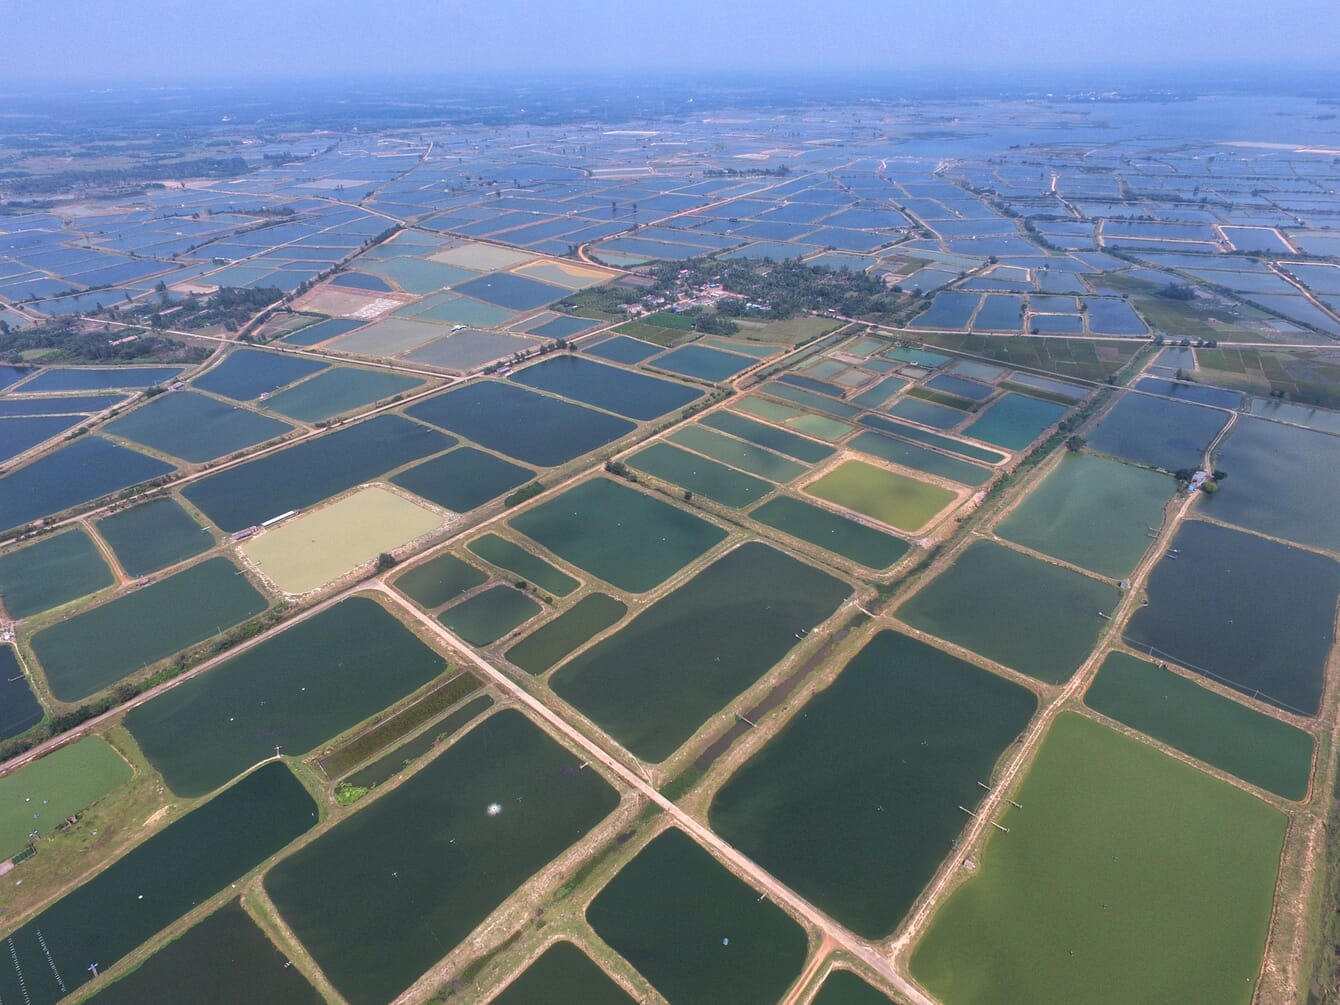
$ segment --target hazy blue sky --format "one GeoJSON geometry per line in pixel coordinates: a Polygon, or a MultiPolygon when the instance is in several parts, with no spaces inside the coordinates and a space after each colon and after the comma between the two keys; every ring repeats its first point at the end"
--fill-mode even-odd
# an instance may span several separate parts
{"type": "Polygon", "coordinates": [[[630,0],[155,0],[5,0],[1,77],[13,81],[104,78],[234,78],[396,73],[440,73],[463,70],[595,66],[617,69],[934,67],[938,68],[1059,65],[1188,66],[1259,64],[1278,59],[1288,65],[1340,66],[1340,0],[1057,0],[670,0],[660,3],[630,0]]]}

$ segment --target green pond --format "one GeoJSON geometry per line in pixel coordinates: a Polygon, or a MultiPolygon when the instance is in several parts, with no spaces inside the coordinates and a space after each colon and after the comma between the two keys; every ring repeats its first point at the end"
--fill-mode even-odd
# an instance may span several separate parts
{"type": "Polygon", "coordinates": [[[805,493],[860,513],[900,530],[914,532],[926,525],[954,501],[956,495],[948,489],[857,460],[848,460],[805,486],[805,493]]]}
{"type": "Polygon", "coordinates": [[[191,909],[240,878],[317,823],[317,804],[284,764],[277,762],[267,765],[152,836],[78,888],[53,904],[8,936],[7,947],[20,968],[0,967],[0,1001],[50,1005],[94,980],[87,967],[94,961],[104,970],[191,909]]]}
{"type": "Polygon", "coordinates": [[[811,1005],[891,1005],[891,999],[874,989],[849,970],[833,970],[825,980],[818,993],[812,1000],[811,1005]]]}
{"type": "Polygon", "coordinates": [[[788,421],[788,425],[793,429],[829,442],[836,442],[851,432],[854,427],[848,423],[825,416],[810,414],[804,414],[788,421]]]}
{"type": "Polygon", "coordinates": [[[207,530],[199,525],[175,499],[166,497],[135,506],[104,518],[96,523],[97,531],[112,549],[125,572],[132,577],[142,577],[199,554],[213,547],[214,540],[207,530]]]}
{"type": "Polygon", "coordinates": [[[593,478],[513,518],[509,525],[571,564],[623,590],[639,594],[653,588],[727,537],[725,531],[693,514],[626,485],[607,478],[593,478]]]}
{"type": "Polygon", "coordinates": [[[478,381],[410,406],[407,414],[455,433],[486,448],[514,458],[526,464],[548,467],[559,465],[624,436],[635,428],[631,422],[509,383],[494,381],[478,381]]]}
{"type": "Polygon", "coordinates": [[[1172,480],[1158,472],[1087,454],[1066,453],[1058,465],[995,527],[998,536],[1116,580],[1130,575],[1152,542],[1148,530],[1162,526],[1165,506],[1177,489],[1172,480]]]}
{"type": "Polygon", "coordinates": [[[395,588],[426,609],[437,608],[485,582],[489,578],[483,571],[449,553],[443,553],[427,562],[416,566],[398,576],[393,583],[395,588]]]}
{"type": "Polygon", "coordinates": [[[1095,710],[1242,779],[1289,799],[1300,800],[1308,794],[1314,744],[1312,736],[1303,730],[1238,703],[1166,669],[1117,651],[1108,655],[1085,697],[1085,703],[1095,710]]]}
{"type": "Polygon", "coordinates": [[[762,386],[761,392],[810,410],[843,419],[853,418],[861,412],[860,408],[819,393],[776,381],[771,381],[762,386]]]}
{"type": "Polygon", "coordinates": [[[18,735],[40,722],[44,716],[44,711],[34,694],[30,682],[18,660],[14,647],[10,645],[0,645],[0,740],[18,735]]]}
{"type": "Polygon", "coordinates": [[[803,929],[768,898],[762,897],[677,828],[661,833],[615,876],[586,909],[587,920],[605,942],[626,959],[670,1001],[678,1003],[728,1002],[732,1005],[775,1005],[799,974],[806,960],[807,938],[803,929]]]}
{"type": "Polygon", "coordinates": [[[742,471],[776,482],[790,481],[808,470],[807,466],[749,443],[698,425],[688,425],[669,433],[668,439],[681,446],[723,462],[742,471]]]}
{"type": "Polygon", "coordinates": [[[1340,521],[1335,518],[1335,500],[1340,497],[1340,438],[1318,432],[1250,418],[1240,418],[1215,460],[1215,466],[1229,473],[1218,493],[1202,502],[1208,515],[1227,522],[1327,550],[1340,551],[1340,521]]]}
{"type": "Polygon", "coordinates": [[[112,584],[114,579],[96,546],[84,531],[76,529],[52,536],[0,556],[0,598],[10,619],[21,619],[64,604],[112,584]]]}
{"type": "Polygon", "coordinates": [[[732,508],[739,508],[758,501],[775,489],[773,484],[661,441],[644,448],[631,456],[627,462],[630,467],[732,508]]]}
{"type": "Polygon", "coordinates": [[[1032,443],[1042,432],[1060,420],[1069,410],[1068,406],[1035,398],[1014,392],[1007,392],[963,430],[964,435],[1011,450],[1020,450],[1032,443]]]}
{"type": "Polygon", "coordinates": [[[1179,401],[1147,395],[1126,393],[1088,436],[1088,445],[1095,450],[1139,463],[1171,471],[1200,467],[1206,450],[1228,421],[1228,415],[1224,412],[1179,401]]]}
{"type": "Polygon", "coordinates": [[[165,657],[222,632],[266,609],[267,601],[228,559],[216,557],[47,627],[32,636],[31,645],[43,669],[54,697],[63,702],[75,702],[165,657]]]}
{"type": "Polygon", "coordinates": [[[472,645],[483,646],[498,640],[539,613],[543,607],[528,594],[508,586],[500,584],[473,595],[442,612],[438,617],[439,622],[450,631],[472,645]]]}
{"type": "Polygon", "coordinates": [[[834,454],[834,448],[789,431],[724,410],[711,413],[700,420],[700,425],[710,427],[808,463],[817,463],[834,454]]]}
{"type": "Polygon", "coordinates": [[[950,429],[966,419],[966,412],[946,405],[913,397],[903,397],[896,402],[887,410],[888,414],[940,430],[950,429]]]}
{"type": "Polygon", "coordinates": [[[531,480],[536,472],[472,447],[462,446],[409,468],[392,477],[392,482],[440,506],[461,513],[474,509],[531,480]]]}
{"type": "Polygon", "coordinates": [[[875,940],[889,936],[941,862],[968,819],[959,806],[975,806],[998,758],[1024,728],[1038,706],[1032,692],[910,637],[885,630],[872,639],[828,688],[811,699],[764,748],[745,763],[716,795],[710,809],[711,828],[784,883],[861,936],[875,940]]]}
{"type": "Polygon", "coordinates": [[[192,391],[181,391],[164,394],[109,423],[104,429],[109,434],[192,463],[208,461],[283,435],[293,430],[291,424],[259,414],[241,406],[192,391]]]}
{"type": "Polygon", "coordinates": [[[433,723],[416,736],[396,746],[381,757],[349,775],[346,780],[352,786],[370,788],[384,783],[406,768],[440,743],[442,738],[447,737],[493,705],[493,699],[486,695],[480,695],[469,700],[433,723]]]}
{"type": "Polygon", "coordinates": [[[595,770],[580,770],[580,761],[516,711],[506,709],[484,720],[398,787],[381,796],[272,869],[264,884],[277,909],[341,994],[354,1005],[384,1002],[396,996],[454,947],[523,882],[584,835],[619,803],[617,794],[595,770]]]}
{"type": "Polygon", "coordinates": [[[149,1002],[190,1002],[194,1005],[234,1005],[240,1001],[258,1005],[322,1005],[324,999],[253,922],[235,899],[154,954],[130,974],[103,988],[90,1000],[98,1005],[142,1005],[149,1002]]]}
{"type": "Polygon", "coordinates": [[[302,509],[375,478],[392,469],[454,446],[454,439],[397,415],[380,415],[204,478],[184,488],[182,494],[225,532],[232,533],[260,523],[291,510],[302,509]]]}
{"type": "Polygon", "coordinates": [[[971,543],[946,570],[900,607],[896,615],[911,626],[964,647],[1042,681],[1055,684],[1067,681],[1089,654],[1101,628],[1108,624],[1098,613],[1110,614],[1119,601],[1119,590],[1101,582],[988,541],[971,543]]]}
{"type": "Polygon", "coordinates": [[[317,422],[420,387],[424,381],[414,376],[349,367],[334,367],[269,398],[265,403],[266,409],[300,421],[317,422]]]}
{"type": "Polygon", "coordinates": [[[0,778],[0,859],[7,859],[21,851],[34,831],[44,835],[58,828],[69,815],[77,813],[131,778],[132,768],[101,736],[90,735],[62,747],[0,778]]]}
{"type": "Polygon", "coordinates": [[[627,611],[626,604],[607,595],[596,593],[583,598],[562,614],[533,632],[506,652],[507,659],[515,665],[532,674],[542,674],[590,639],[619,621],[627,611]]]}
{"type": "Polygon", "coordinates": [[[540,591],[560,597],[568,595],[580,585],[576,579],[524,548],[495,534],[486,534],[469,543],[468,548],[472,553],[504,571],[510,572],[536,586],[540,591]]]}
{"type": "Polygon", "coordinates": [[[694,733],[704,721],[745,690],[796,646],[801,636],[825,621],[853,591],[846,583],[759,542],[749,542],[733,550],[639,614],[624,628],[573,658],[549,679],[555,692],[583,712],[637,756],[649,762],[662,761],[694,733]]]}
{"type": "Polygon", "coordinates": [[[570,942],[560,941],[549,948],[500,994],[489,1005],[608,1005],[635,1005],[635,1001],[584,953],[570,942]]]}
{"type": "Polygon", "coordinates": [[[991,470],[932,450],[873,432],[866,431],[859,434],[851,440],[849,446],[856,451],[919,471],[945,478],[972,487],[978,487],[989,481],[993,474],[991,470]]]}
{"type": "Polygon", "coordinates": [[[731,402],[732,407],[737,410],[759,418],[774,422],[783,422],[804,415],[804,411],[770,399],[757,397],[752,395],[747,395],[731,402]]]}
{"type": "Polygon", "coordinates": [[[1149,605],[1136,610],[1126,629],[1128,643],[1154,657],[1170,659],[1266,701],[1311,716],[1320,706],[1328,652],[1333,642],[1337,600],[1340,595],[1340,564],[1320,555],[1213,524],[1190,520],[1178,530],[1169,553],[1153,570],[1147,586],[1149,605]]]}
{"type": "Polygon", "coordinates": [[[124,721],[145,755],[173,792],[182,797],[202,796],[281,748],[284,755],[299,757],[419,688],[445,669],[444,661],[374,600],[354,596],[288,628],[254,648],[128,712],[124,721]]]}
{"type": "Polygon", "coordinates": [[[915,443],[954,453],[972,460],[990,464],[998,463],[1005,460],[1007,455],[948,436],[915,427],[908,424],[876,414],[862,416],[861,424],[915,443]]]}
{"type": "Polygon", "coordinates": [[[1009,832],[992,832],[975,871],[938,911],[911,957],[911,974],[947,1005],[998,1005],[1001,1001],[1040,1005],[1122,1005],[1175,1002],[1179,1005],[1248,1005],[1252,1000],[1269,926],[1286,817],[1258,799],[1146,745],[1073,713],[1056,720],[1015,798],[1023,809],[1006,808],[998,820],[1009,832]]]}
{"type": "Polygon", "coordinates": [[[701,390],[681,384],[598,362],[576,354],[558,353],[513,374],[510,379],[525,386],[555,394],[633,419],[646,420],[657,418],[686,405],[702,396],[701,390]]]}
{"type": "Polygon", "coordinates": [[[909,545],[899,538],[818,506],[792,497],[779,495],[750,512],[751,518],[791,536],[818,546],[842,557],[874,570],[887,569],[907,553],[909,545]]]}

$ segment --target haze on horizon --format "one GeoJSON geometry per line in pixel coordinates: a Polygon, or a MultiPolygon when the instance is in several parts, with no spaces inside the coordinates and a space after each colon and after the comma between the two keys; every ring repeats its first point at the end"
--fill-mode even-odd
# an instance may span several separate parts
{"type": "Polygon", "coordinates": [[[1340,45],[1340,5],[1333,0],[1298,0],[1271,8],[1245,0],[1086,0],[980,0],[962,5],[887,0],[680,0],[673,4],[638,6],[612,0],[574,0],[566,5],[532,0],[403,0],[385,6],[368,0],[231,0],[226,4],[194,4],[173,0],[11,0],[6,6],[6,57],[0,65],[0,82],[14,84],[233,81],[526,72],[537,70],[735,72],[828,72],[869,69],[926,72],[1087,70],[1095,75],[1154,69],[1174,80],[1180,71],[1295,71],[1301,67],[1333,68],[1340,45]]]}

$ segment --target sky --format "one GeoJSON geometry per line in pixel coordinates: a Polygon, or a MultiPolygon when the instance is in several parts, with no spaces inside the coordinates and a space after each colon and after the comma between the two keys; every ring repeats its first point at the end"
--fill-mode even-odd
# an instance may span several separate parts
{"type": "Polygon", "coordinates": [[[814,72],[877,69],[950,73],[959,70],[1086,68],[1101,76],[1102,68],[1178,70],[1269,66],[1335,68],[1340,61],[1340,0],[1290,0],[1277,4],[1249,0],[670,0],[662,3],[628,0],[219,0],[3,0],[4,48],[0,79],[10,83],[230,80],[506,73],[527,69],[814,72]]]}

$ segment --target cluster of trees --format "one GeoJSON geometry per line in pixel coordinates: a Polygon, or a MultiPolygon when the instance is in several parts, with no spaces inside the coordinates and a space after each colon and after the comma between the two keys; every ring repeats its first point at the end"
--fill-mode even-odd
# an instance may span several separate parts
{"type": "Polygon", "coordinates": [[[12,196],[48,195],[72,189],[104,188],[142,184],[177,178],[229,178],[247,173],[249,169],[243,157],[229,157],[202,157],[186,159],[155,159],[127,166],[61,171],[44,174],[33,174],[23,171],[12,171],[0,178],[0,188],[12,196]]]}
{"type": "Polygon", "coordinates": [[[12,330],[0,321],[0,358],[11,364],[22,364],[26,353],[44,349],[64,362],[97,363],[149,360],[161,362],[198,362],[208,354],[206,349],[189,346],[178,340],[147,332],[140,332],[132,341],[122,341],[127,334],[136,334],[125,329],[106,331],[87,331],[77,322],[68,318],[57,318],[39,326],[18,330],[12,330]]]}

